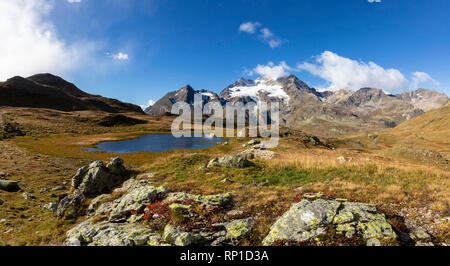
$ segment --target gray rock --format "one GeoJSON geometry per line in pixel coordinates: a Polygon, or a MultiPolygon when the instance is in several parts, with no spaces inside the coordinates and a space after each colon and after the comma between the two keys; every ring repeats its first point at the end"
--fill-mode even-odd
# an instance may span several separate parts
{"type": "Polygon", "coordinates": [[[425,242],[419,241],[417,242],[416,242],[415,246],[433,246],[435,245],[431,242],[425,242]]]}
{"type": "Polygon", "coordinates": [[[86,198],[93,198],[105,192],[111,192],[114,187],[125,180],[126,176],[126,171],[123,165],[123,160],[119,158],[112,158],[105,168],[102,161],[97,161],[92,163],[88,166],[81,167],[72,179],[72,185],[75,189],[74,193],[65,197],[60,201],[57,212],[59,217],[63,217],[66,215],[66,211],[69,210],[72,216],[77,214],[78,209],[86,198]]]}
{"type": "Polygon", "coordinates": [[[410,230],[409,237],[414,241],[418,242],[422,240],[431,240],[432,238],[433,237],[424,230],[419,228],[415,228],[410,230]]]}
{"type": "Polygon", "coordinates": [[[58,207],[58,203],[52,202],[50,203],[49,203],[43,206],[43,208],[52,212],[56,212],[58,207]]]}
{"type": "Polygon", "coordinates": [[[0,179],[0,189],[10,192],[16,192],[20,189],[17,181],[13,181],[0,179]]]}
{"type": "Polygon", "coordinates": [[[157,173],[155,172],[151,173],[147,173],[139,174],[140,175],[136,176],[136,179],[150,179],[155,177],[156,175],[157,177],[157,173]]]}
{"type": "Polygon", "coordinates": [[[313,201],[305,200],[291,206],[290,210],[277,220],[271,228],[269,233],[263,241],[263,245],[270,245],[277,241],[290,241],[299,242],[315,238],[315,237],[326,233],[326,228],[331,225],[336,226],[336,230],[340,233],[344,234],[348,237],[356,235],[365,239],[373,238],[378,239],[388,238],[393,239],[397,237],[391,226],[386,220],[385,216],[378,211],[376,207],[368,204],[351,202],[339,202],[335,200],[328,200],[318,199],[313,201]]]}
{"type": "Polygon", "coordinates": [[[251,146],[256,145],[262,143],[258,140],[254,139],[251,140],[246,144],[251,146]]]}
{"type": "Polygon", "coordinates": [[[102,194],[91,201],[88,208],[88,213],[95,213],[99,206],[103,203],[109,200],[112,200],[112,196],[109,194],[102,194]]]}
{"type": "Polygon", "coordinates": [[[65,246],[81,246],[81,243],[79,239],[75,239],[71,238],[73,239],[67,239],[65,242],[65,246]]]}
{"type": "Polygon", "coordinates": [[[60,201],[58,205],[57,212],[58,217],[63,217],[65,216],[67,211],[69,211],[70,211],[70,215],[68,212],[68,218],[73,217],[74,213],[75,215],[77,214],[77,210],[81,207],[81,205],[85,198],[79,191],[75,191],[74,193],[65,197],[60,201]]]}
{"type": "Polygon", "coordinates": [[[240,155],[241,155],[246,159],[258,159],[267,160],[275,158],[276,154],[274,151],[259,149],[251,149],[243,151],[240,155]]]}
{"type": "Polygon", "coordinates": [[[121,182],[123,182],[125,178],[126,171],[123,166],[123,161],[119,158],[114,158],[105,168],[102,161],[98,161],[94,162],[88,166],[80,168],[76,174],[72,179],[72,185],[75,189],[79,190],[81,194],[88,198],[95,197],[105,192],[111,192],[112,189],[121,182]]]}
{"type": "Polygon", "coordinates": [[[50,189],[53,191],[62,191],[68,189],[64,186],[59,186],[54,188],[50,189]]]}
{"type": "Polygon", "coordinates": [[[195,235],[188,232],[182,232],[180,228],[174,226],[169,224],[167,224],[164,229],[163,238],[164,240],[177,246],[189,246],[200,242],[201,240],[201,236],[199,235],[195,235]]]}
{"type": "Polygon", "coordinates": [[[243,168],[248,167],[253,165],[253,163],[249,161],[241,155],[233,155],[229,156],[217,157],[213,159],[208,163],[207,168],[210,168],[216,166],[222,167],[239,168],[243,168]]]}
{"type": "Polygon", "coordinates": [[[142,212],[147,205],[151,204],[158,194],[165,194],[170,190],[164,187],[156,187],[149,185],[144,186],[139,186],[135,188],[128,193],[124,195],[119,199],[116,202],[110,215],[109,221],[122,221],[127,218],[127,216],[131,214],[131,211],[136,212],[142,212]]]}
{"type": "Polygon", "coordinates": [[[236,209],[229,211],[225,214],[224,218],[227,220],[236,216],[239,216],[244,214],[244,212],[243,208],[239,208],[237,209],[236,209]]]}
{"type": "Polygon", "coordinates": [[[195,203],[204,205],[212,207],[217,207],[224,206],[232,204],[233,198],[232,194],[230,193],[211,195],[203,195],[193,194],[181,192],[176,192],[172,193],[169,193],[167,196],[166,201],[184,201],[188,199],[192,199],[195,203]]]}
{"type": "Polygon", "coordinates": [[[168,245],[162,239],[159,234],[144,226],[139,224],[117,223],[102,222],[94,224],[89,220],[78,225],[66,233],[67,239],[65,243],[67,245],[74,243],[80,242],[80,245],[99,246],[151,246],[168,245]]]}
{"type": "Polygon", "coordinates": [[[26,200],[33,200],[37,198],[33,195],[27,192],[23,192],[25,193],[22,193],[22,197],[26,200]]]}
{"type": "Polygon", "coordinates": [[[124,162],[122,158],[116,157],[117,158],[112,158],[111,160],[106,166],[110,173],[117,176],[123,176],[126,174],[126,170],[124,166],[124,162]]]}

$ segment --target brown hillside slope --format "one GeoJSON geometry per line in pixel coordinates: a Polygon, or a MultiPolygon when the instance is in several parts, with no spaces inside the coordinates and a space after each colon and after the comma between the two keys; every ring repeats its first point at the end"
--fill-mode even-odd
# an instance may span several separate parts
{"type": "Polygon", "coordinates": [[[97,95],[91,95],[79,89],[73,84],[68,82],[57,76],[50,74],[39,74],[27,78],[19,77],[14,77],[4,82],[0,82],[0,106],[17,107],[47,108],[62,111],[79,111],[83,110],[100,111],[112,113],[132,112],[143,113],[140,107],[134,104],[126,103],[113,99],[107,98],[97,95]]]}

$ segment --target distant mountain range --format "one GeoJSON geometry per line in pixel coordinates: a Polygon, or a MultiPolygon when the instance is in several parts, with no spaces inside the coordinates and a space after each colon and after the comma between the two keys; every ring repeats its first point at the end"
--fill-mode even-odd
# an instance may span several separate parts
{"type": "Polygon", "coordinates": [[[54,109],[64,111],[75,111],[86,110],[101,111],[113,113],[130,112],[135,112],[142,113],[142,109],[136,105],[96,95],[89,94],[81,90],[71,83],[57,76],[50,74],[38,74],[27,78],[17,76],[0,83],[0,106],[22,107],[45,108],[54,109]]]}
{"type": "MultiPolygon", "coordinates": [[[[224,106],[228,102],[240,102],[244,103],[264,101],[268,102],[277,101],[281,103],[281,122],[282,126],[305,131],[316,135],[329,137],[376,131],[381,129],[394,127],[403,122],[440,107],[447,103],[448,97],[444,94],[431,90],[421,89],[405,93],[394,95],[384,93],[382,89],[368,88],[362,88],[357,91],[345,90],[320,92],[310,87],[294,75],[290,75],[276,80],[261,78],[254,80],[243,78],[226,87],[220,94],[205,90],[195,90],[190,86],[186,86],[176,91],[169,92],[152,106],[148,107],[145,112],[154,116],[170,115],[172,105],[177,102],[185,102],[192,105],[196,95],[201,95],[203,104],[210,102],[217,102],[224,106]]],[[[0,106],[46,108],[67,111],[92,110],[113,113],[132,112],[143,113],[142,109],[136,105],[84,92],[71,83],[57,76],[50,74],[40,74],[25,78],[17,76],[0,83],[0,106]]]]}
{"type": "Polygon", "coordinates": [[[202,94],[203,103],[215,101],[220,103],[224,106],[227,102],[243,102],[243,103],[264,101],[269,102],[278,100],[281,104],[281,113],[282,125],[292,128],[302,130],[323,136],[339,136],[394,127],[405,121],[418,116],[430,110],[443,106],[448,100],[447,95],[431,90],[421,89],[411,92],[394,95],[384,93],[382,89],[368,88],[362,88],[358,91],[342,90],[334,92],[330,91],[320,92],[311,87],[293,75],[274,80],[262,78],[254,80],[243,78],[226,87],[219,95],[213,92],[204,90],[195,90],[189,85],[178,90],[167,94],[159,100],[147,111],[150,115],[157,116],[170,114],[171,108],[173,104],[180,101],[193,104],[195,94],[202,94]]]}

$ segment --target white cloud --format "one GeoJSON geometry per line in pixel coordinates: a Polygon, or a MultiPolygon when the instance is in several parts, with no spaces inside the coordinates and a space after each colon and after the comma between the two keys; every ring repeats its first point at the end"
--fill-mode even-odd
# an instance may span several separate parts
{"type": "Polygon", "coordinates": [[[263,39],[268,39],[273,37],[274,35],[268,28],[265,28],[261,29],[261,31],[263,39]]]}
{"type": "Polygon", "coordinates": [[[282,44],[282,40],[278,38],[274,39],[272,39],[268,41],[268,43],[271,48],[275,48],[280,46],[282,44]]]}
{"type": "Polygon", "coordinates": [[[0,5],[0,80],[4,80],[16,75],[26,76],[42,72],[49,72],[62,75],[79,67],[91,59],[92,53],[97,48],[95,43],[89,42],[83,42],[68,44],[57,36],[54,26],[48,19],[48,15],[52,7],[51,1],[41,0],[1,0],[0,5]]]}
{"type": "MultiPolygon", "coordinates": [[[[279,37],[274,34],[271,30],[265,27],[261,29],[260,28],[260,33],[259,35],[262,40],[263,41],[267,43],[271,48],[275,48],[280,46],[283,42],[283,40],[279,37]]],[[[258,28],[262,26],[261,23],[257,22],[245,22],[240,25],[239,30],[241,32],[245,32],[251,34],[255,34],[258,28]]]]}
{"type": "Polygon", "coordinates": [[[417,89],[419,84],[422,83],[431,83],[438,86],[440,85],[440,83],[432,78],[430,75],[424,72],[415,72],[411,74],[413,75],[412,79],[412,87],[415,89],[417,89]]]}
{"type": "Polygon", "coordinates": [[[287,65],[283,60],[279,65],[275,65],[273,62],[269,62],[265,65],[261,65],[259,64],[253,69],[247,73],[251,76],[257,74],[263,77],[270,79],[275,80],[281,77],[288,76],[289,72],[289,71],[293,69],[287,65]]]}
{"type": "Polygon", "coordinates": [[[261,24],[258,22],[245,22],[247,23],[242,23],[239,28],[239,31],[248,33],[252,34],[256,32],[256,30],[261,24]]]}
{"type": "Polygon", "coordinates": [[[112,57],[116,60],[129,60],[129,58],[128,54],[120,52],[116,54],[113,54],[112,57]]]}
{"type": "Polygon", "coordinates": [[[383,1],[379,0],[368,0],[369,3],[380,3],[383,1]]]}
{"type": "Polygon", "coordinates": [[[382,89],[388,92],[407,89],[408,85],[408,81],[400,71],[396,69],[386,69],[372,62],[367,63],[346,58],[329,51],[325,51],[321,55],[317,56],[314,63],[305,62],[300,64],[297,66],[298,70],[304,70],[309,72],[314,75],[318,76],[330,83],[328,90],[338,90],[344,88],[355,90],[365,87],[373,87],[382,89]]]}
{"type": "Polygon", "coordinates": [[[83,1],[81,0],[66,0],[70,3],[80,3],[83,1]]]}

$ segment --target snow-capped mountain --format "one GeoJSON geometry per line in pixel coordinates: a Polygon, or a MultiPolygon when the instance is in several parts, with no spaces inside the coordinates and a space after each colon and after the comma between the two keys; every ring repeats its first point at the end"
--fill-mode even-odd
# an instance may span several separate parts
{"type": "Polygon", "coordinates": [[[404,121],[418,116],[431,109],[440,107],[448,101],[448,96],[429,90],[418,90],[414,92],[395,95],[385,94],[382,89],[370,88],[363,88],[356,91],[348,90],[318,92],[292,74],[275,80],[266,78],[259,78],[255,80],[242,78],[228,86],[218,95],[214,92],[203,90],[196,91],[189,86],[167,94],[152,107],[149,114],[157,116],[169,114],[174,103],[180,101],[193,104],[195,95],[202,94],[202,104],[214,101],[219,102],[223,107],[228,102],[257,103],[261,101],[268,102],[278,101],[280,105],[280,125],[311,132],[316,135],[333,136],[351,134],[368,131],[374,131],[388,127],[393,127],[404,121]]]}

